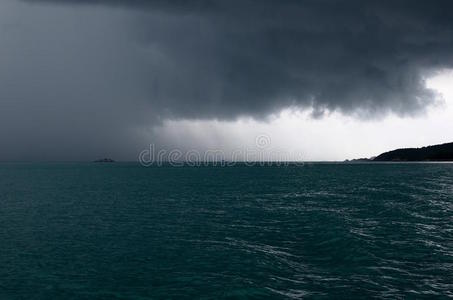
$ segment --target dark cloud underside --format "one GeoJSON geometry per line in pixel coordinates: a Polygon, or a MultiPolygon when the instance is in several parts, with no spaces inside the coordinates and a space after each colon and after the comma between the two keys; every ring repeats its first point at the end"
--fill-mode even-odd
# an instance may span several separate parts
{"type": "Polygon", "coordinates": [[[453,1],[382,1],[292,0],[274,1],[268,0],[246,1],[154,1],[114,0],[80,1],[65,1],[74,4],[101,4],[146,11],[136,29],[145,48],[150,46],[161,55],[160,59],[152,58],[153,64],[149,69],[149,100],[164,112],[181,117],[232,117],[243,114],[262,115],[287,106],[314,106],[318,111],[329,110],[377,112],[392,111],[402,114],[408,114],[421,110],[435,99],[433,92],[425,88],[424,78],[432,70],[451,66],[453,57],[453,1]]]}

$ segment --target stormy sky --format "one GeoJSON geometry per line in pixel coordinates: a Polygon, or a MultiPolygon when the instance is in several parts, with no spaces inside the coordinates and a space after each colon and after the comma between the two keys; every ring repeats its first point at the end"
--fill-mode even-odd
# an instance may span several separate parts
{"type": "MultiPolygon", "coordinates": [[[[395,118],[409,125],[416,120],[425,120],[419,126],[432,127],[436,116],[426,117],[431,109],[447,104],[439,91],[429,87],[426,81],[453,66],[453,2],[448,0],[421,1],[417,0],[204,0],[183,1],[143,0],[0,0],[0,160],[81,160],[109,156],[134,161],[138,152],[149,143],[190,147],[196,134],[198,146],[232,148],[232,141],[246,139],[253,141],[253,127],[263,124],[261,129],[281,136],[288,132],[300,132],[302,137],[317,130],[311,124],[330,124],[332,116],[358,124],[343,134],[354,136],[353,128],[391,124],[388,118],[395,118]],[[299,120],[296,124],[281,127],[278,132],[268,126],[286,110],[297,111],[290,116],[299,120]]],[[[330,139],[327,132],[321,138],[301,141],[292,134],[293,143],[330,146],[321,140],[330,139]]],[[[389,134],[400,140],[407,136],[407,131],[388,128],[389,134]]],[[[318,159],[338,158],[327,153],[318,159]]],[[[311,153],[319,150],[314,146],[304,150],[311,153]]],[[[449,130],[435,127],[434,131],[449,130]]],[[[362,154],[371,154],[367,148],[362,154]]]]}

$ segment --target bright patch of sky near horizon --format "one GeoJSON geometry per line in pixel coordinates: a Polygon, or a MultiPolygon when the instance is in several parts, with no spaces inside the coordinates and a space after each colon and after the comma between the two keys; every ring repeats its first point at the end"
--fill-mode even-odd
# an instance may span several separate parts
{"type": "Polygon", "coordinates": [[[371,157],[392,149],[408,147],[417,147],[448,142],[453,142],[453,70],[441,72],[427,81],[427,86],[439,92],[444,100],[438,105],[429,107],[424,115],[403,118],[395,115],[390,115],[381,119],[361,120],[335,113],[320,119],[311,119],[309,111],[296,111],[286,110],[266,121],[259,121],[248,119],[241,119],[237,121],[192,121],[188,120],[172,121],[166,121],[163,126],[155,128],[154,132],[159,139],[168,149],[177,148],[186,151],[193,149],[198,151],[215,150],[219,149],[227,153],[239,149],[256,149],[255,141],[257,136],[266,135],[271,142],[267,149],[284,151],[305,161],[333,161],[365,157],[371,157]]]}

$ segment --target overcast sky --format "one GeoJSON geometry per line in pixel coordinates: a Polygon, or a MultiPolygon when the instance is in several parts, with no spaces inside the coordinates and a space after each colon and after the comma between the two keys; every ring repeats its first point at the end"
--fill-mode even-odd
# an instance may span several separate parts
{"type": "Polygon", "coordinates": [[[138,153],[152,142],[159,147],[203,150],[215,148],[228,151],[240,147],[254,147],[257,136],[267,136],[272,148],[296,152],[305,160],[337,160],[375,155],[394,148],[453,141],[452,85],[453,49],[453,2],[448,0],[348,0],[198,0],[190,1],[136,0],[0,0],[0,160],[90,160],[105,156],[123,160],[136,160],[138,153]]]}

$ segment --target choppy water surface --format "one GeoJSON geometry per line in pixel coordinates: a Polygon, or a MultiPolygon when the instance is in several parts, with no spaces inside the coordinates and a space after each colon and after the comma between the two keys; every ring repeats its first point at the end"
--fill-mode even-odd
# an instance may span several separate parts
{"type": "Polygon", "coordinates": [[[90,299],[219,298],[336,298],[377,297],[386,298],[448,296],[453,297],[453,164],[312,164],[284,167],[160,167],[146,168],[133,164],[0,164],[0,299],[90,299]]]}

